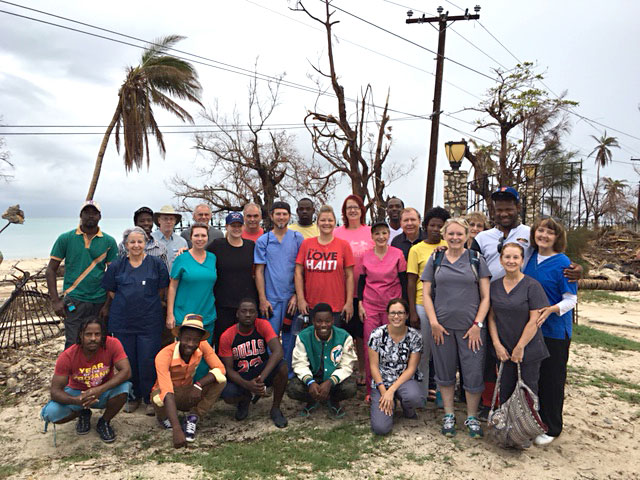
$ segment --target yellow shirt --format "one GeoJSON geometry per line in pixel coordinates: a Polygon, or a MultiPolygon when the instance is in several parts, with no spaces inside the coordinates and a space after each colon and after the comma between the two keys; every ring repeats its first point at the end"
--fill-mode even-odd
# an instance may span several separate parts
{"type": "Polygon", "coordinates": [[[447,246],[447,241],[442,240],[437,244],[430,244],[423,241],[410,248],[407,263],[407,274],[416,274],[418,277],[416,284],[416,305],[422,305],[423,303],[422,299],[423,283],[420,279],[429,258],[431,256],[435,249],[441,246],[447,246]]]}
{"type": "Polygon", "coordinates": [[[308,226],[302,226],[297,223],[291,225],[289,225],[288,228],[290,230],[296,231],[302,234],[303,238],[306,239],[315,237],[319,236],[319,232],[317,224],[314,223],[308,226]]]}

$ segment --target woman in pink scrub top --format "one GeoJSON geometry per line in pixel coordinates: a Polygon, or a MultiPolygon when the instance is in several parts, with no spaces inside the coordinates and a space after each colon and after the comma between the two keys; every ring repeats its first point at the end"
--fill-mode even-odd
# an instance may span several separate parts
{"type": "MultiPolygon", "coordinates": [[[[406,296],[406,273],[407,265],[403,253],[400,249],[388,246],[390,231],[389,225],[384,221],[377,221],[371,228],[371,235],[375,245],[373,249],[366,252],[362,258],[362,272],[358,281],[359,317],[363,324],[363,344],[368,345],[370,335],[374,329],[388,323],[387,308],[388,303],[392,299],[406,296]]],[[[366,348],[364,354],[367,388],[367,394],[366,401],[369,402],[371,390],[371,377],[368,350],[366,348]]]]}
{"type": "MultiPolygon", "coordinates": [[[[366,225],[366,210],[362,199],[357,195],[349,195],[345,200],[342,206],[342,216],[343,226],[336,228],[334,232],[335,237],[345,240],[350,244],[355,261],[354,272],[354,297],[353,301],[354,313],[358,311],[357,283],[362,270],[362,259],[365,253],[374,247],[370,227],[366,225]]],[[[365,368],[363,334],[363,325],[355,313],[350,322],[346,324],[345,328],[355,341],[358,360],[359,376],[357,382],[359,386],[365,386],[365,368]]]]}

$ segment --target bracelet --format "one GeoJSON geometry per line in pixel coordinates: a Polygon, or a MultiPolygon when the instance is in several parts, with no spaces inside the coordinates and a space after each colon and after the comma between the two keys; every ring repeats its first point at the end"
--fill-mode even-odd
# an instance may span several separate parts
{"type": "Polygon", "coordinates": [[[312,379],[310,380],[306,383],[306,385],[308,388],[311,384],[316,382],[315,379],[312,379]]]}
{"type": "Polygon", "coordinates": [[[376,383],[376,388],[380,388],[378,387],[382,385],[383,387],[384,385],[384,383],[382,382],[378,382],[380,383],[376,383]]]}
{"type": "Polygon", "coordinates": [[[202,387],[199,382],[196,382],[192,385],[196,388],[201,391],[203,390],[202,387]]]}

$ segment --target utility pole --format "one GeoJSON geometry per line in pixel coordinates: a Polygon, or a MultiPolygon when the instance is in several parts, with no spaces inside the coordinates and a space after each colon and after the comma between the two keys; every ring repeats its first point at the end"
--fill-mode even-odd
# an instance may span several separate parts
{"type": "MultiPolygon", "coordinates": [[[[454,22],[458,20],[476,20],[480,18],[479,13],[481,7],[477,5],[474,7],[475,15],[470,15],[467,8],[464,15],[449,16],[448,11],[443,14],[443,6],[437,7],[438,17],[427,17],[423,16],[415,19],[409,18],[406,21],[407,24],[418,23],[438,23],[439,27],[439,36],[436,63],[436,67],[432,114],[430,115],[431,121],[431,129],[426,188],[424,214],[429,209],[433,207],[433,202],[437,161],[437,152],[439,129],[439,121],[441,110],[441,97],[442,87],[445,45],[447,22],[454,22]]],[[[408,17],[412,17],[413,13],[410,9],[407,13],[408,17]]]]}

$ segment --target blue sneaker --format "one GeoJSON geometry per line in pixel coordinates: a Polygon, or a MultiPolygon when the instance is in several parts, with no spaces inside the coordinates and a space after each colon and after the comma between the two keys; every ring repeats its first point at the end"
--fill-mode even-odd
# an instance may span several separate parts
{"type": "Polygon", "coordinates": [[[456,435],[456,431],[455,424],[456,422],[454,414],[446,414],[443,418],[443,425],[441,431],[441,433],[447,437],[452,437],[456,435]]]}

